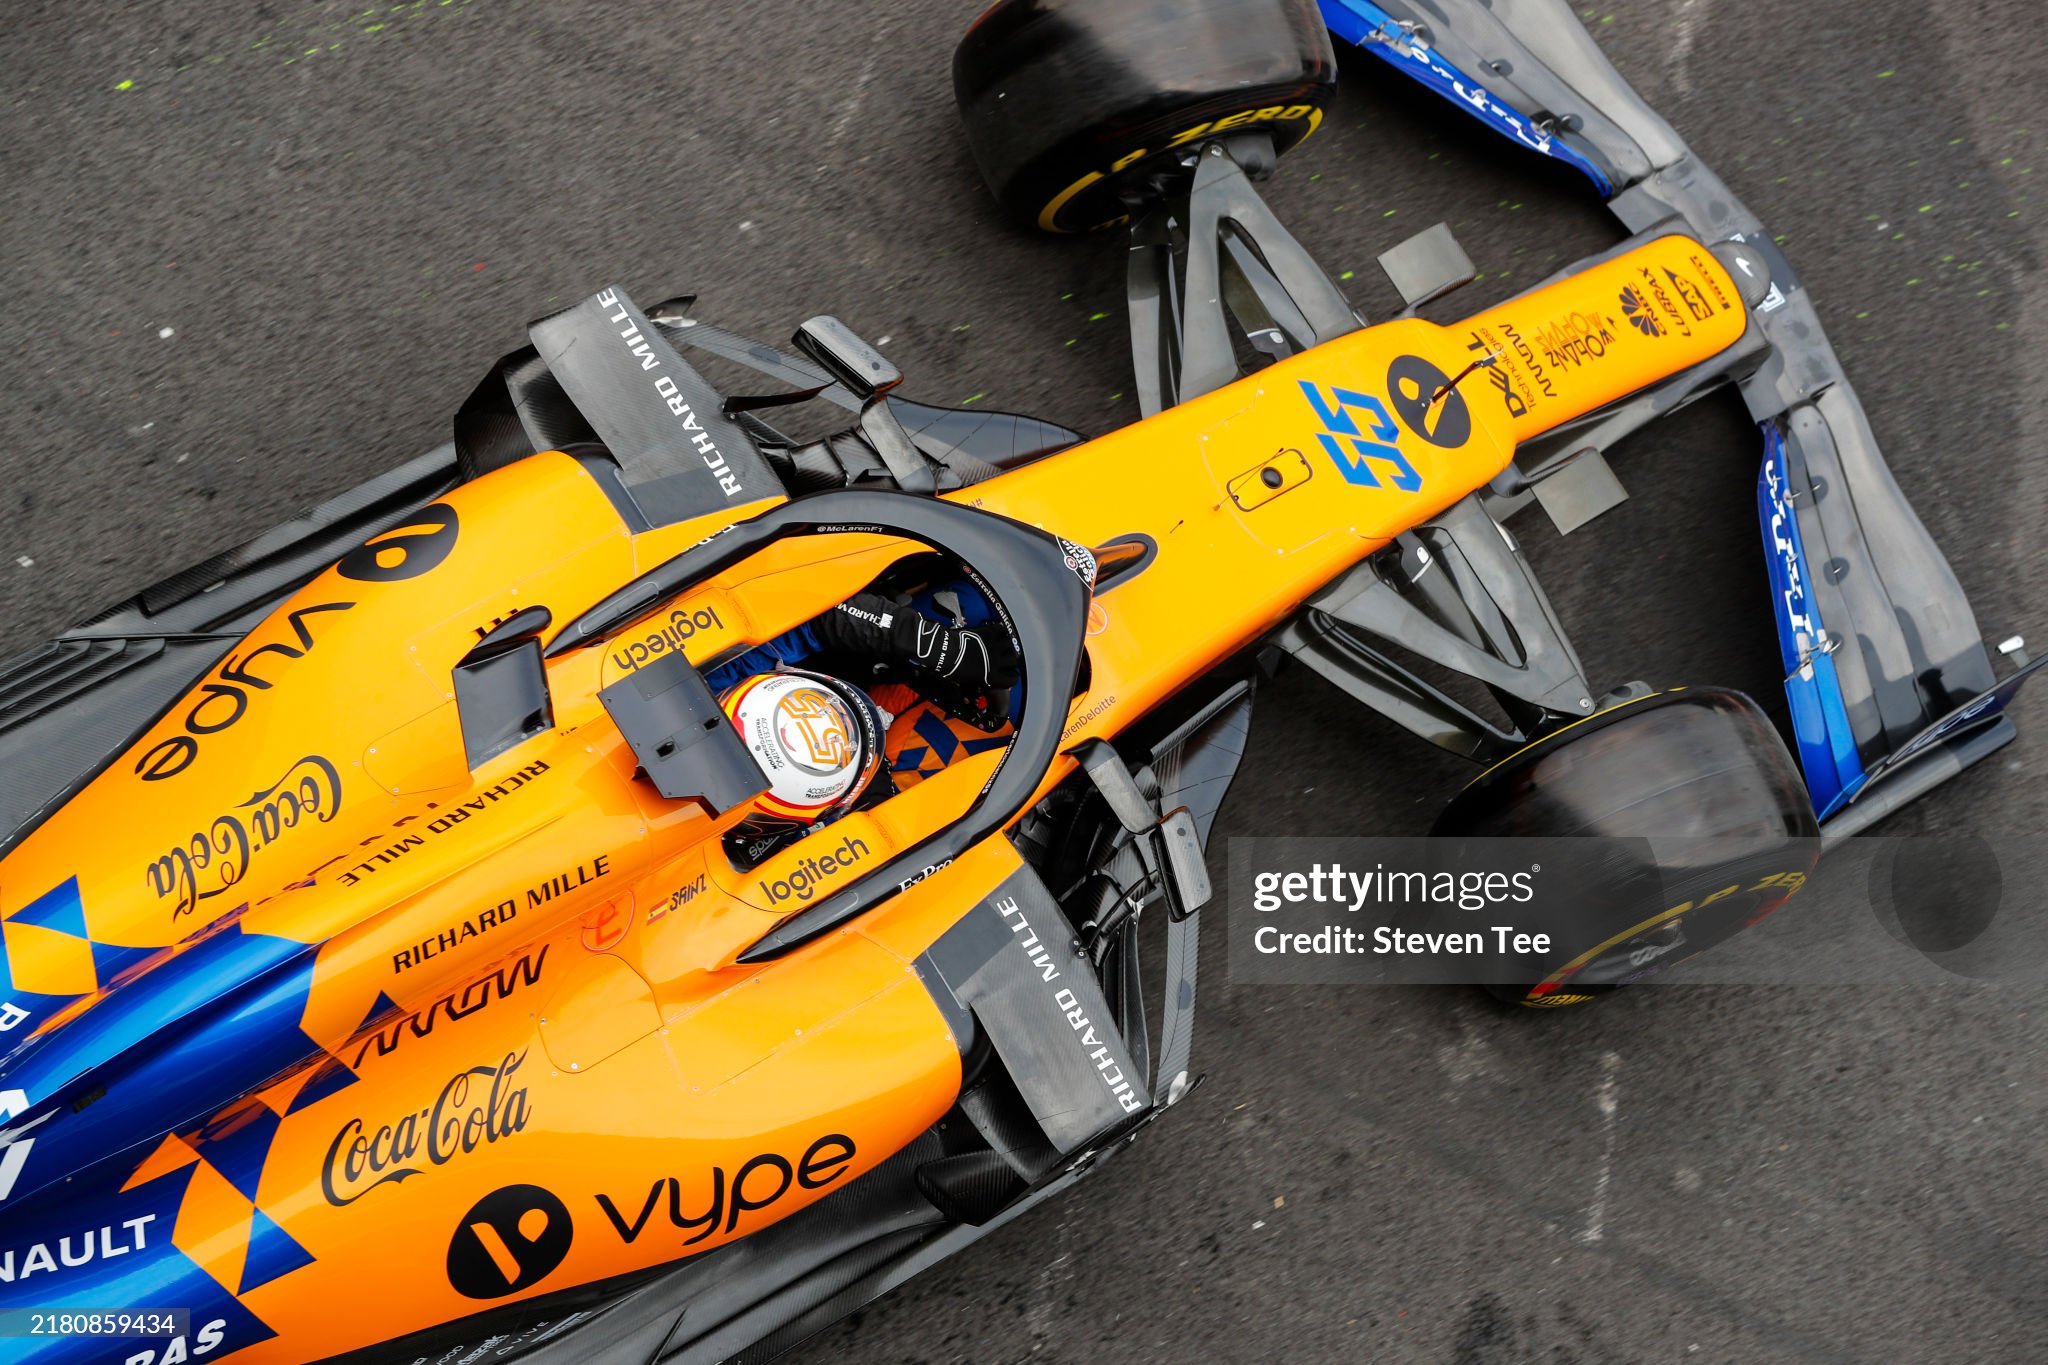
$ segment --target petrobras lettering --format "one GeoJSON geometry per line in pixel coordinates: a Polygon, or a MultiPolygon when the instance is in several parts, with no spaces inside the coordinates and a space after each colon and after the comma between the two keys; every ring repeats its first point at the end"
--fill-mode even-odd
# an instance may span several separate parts
{"type": "Polygon", "coordinates": [[[654,659],[673,652],[681,652],[684,645],[700,631],[723,628],[724,624],[716,608],[678,609],[670,612],[666,622],[649,635],[620,647],[613,655],[613,663],[622,671],[631,671],[654,659]]]}
{"type": "Polygon", "coordinates": [[[772,905],[794,898],[800,902],[809,902],[823,882],[869,856],[870,850],[866,842],[857,836],[847,836],[838,848],[823,854],[804,858],[783,876],[758,882],[759,889],[772,905]]]}
{"type": "Polygon", "coordinates": [[[1064,1015],[1098,1075],[1120,1107],[1126,1114],[1137,1112],[1142,1105],[1120,1062],[1072,989],[1064,987],[1055,994],[1054,1001],[1064,1015]]]}
{"type": "Polygon", "coordinates": [[[1447,76],[1454,94],[1482,116],[1491,118],[1510,131],[1517,139],[1534,150],[1547,154],[1551,148],[1551,139],[1549,135],[1494,98],[1484,87],[1466,82],[1459,76],[1447,76]]]}
{"type": "Polygon", "coordinates": [[[728,1176],[723,1167],[713,1166],[706,1178],[661,1177],[652,1183],[638,1211],[629,1215],[607,1195],[600,1193],[594,1197],[621,1241],[630,1245],[645,1231],[664,1202],[667,1222],[678,1232],[691,1232],[680,1243],[686,1247],[720,1233],[734,1233],[743,1214],[772,1207],[793,1188],[815,1191],[827,1187],[844,1175],[857,1150],[852,1137],[832,1132],[817,1139],[794,1161],[771,1151],[751,1157],[728,1176]]]}
{"type": "Polygon", "coordinates": [[[0,1283],[8,1283],[106,1261],[148,1247],[149,1224],[156,1220],[157,1214],[147,1214],[136,1218],[25,1246],[0,1249],[0,1283]]]}
{"type": "MultiPolygon", "coordinates": [[[[726,496],[731,497],[743,492],[741,483],[672,376],[662,372],[655,377],[655,389],[673,415],[681,420],[682,430],[726,496]]],[[[612,288],[595,296],[599,306],[616,310],[607,318],[644,372],[659,370],[662,362],[652,343],[640,330],[630,308],[612,288]]]]}
{"type": "Polygon", "coordinates": [[[1048,950],[1032,928],[1013,896],[997,901],[994,907],[1003,918],[1035,970],[1039,972],[1043,981],[1049,983],[1059,978],[1060,973],[1048,950]]]}
{"type": "Polygon", "coordinates": [[[381,1185],[400,1182],[421,1173],[427,1166],[439,1166],[521,1132],[531,1118],[526,1089],[512,1080],[527,1055],[524,1050],[506,1054],[496,1065],[472,1066],[448,1079],[430,1105],[369,1129],[362,1118],[352,1118],[335,1134],[324,1160],[321,1178],[323,1195],[330,1206],[346,1207],[381,1185]]]}
{"type": "MultiPolygon", "coordinates": [[[[1535,151],[1564,161],[1586,174],[1606,196],[1614,191],[1610,179],[1556,131],[1555,123],[1547,117],[1530,117],[1432,50],[1434,38],[1424,23],[1394,18],[1378,5],[1362,0],[1342,0],[1324,7],[1324,17],[1335,32],[1398,68],[1469,113],[1535,151]]],[[[1512,74],[1505,63],[1492,67],[1504,79],[1512,74]]],[[[1567,119],[1564,126],[1575,128],[1567,119]]]]}
{"type": "Polygon", "coordinates": [[[331,821],[341,802],[341,780],[335,765],[324,757],[309,755],[294,762],[278,780],[161,855],[144,869],[146,882],[158,900],[171,900],[173,920],[191,914],[202,900],[218,896],[240,882],[256,857],[304,823],[331,821]]]}
{"type": "Polygon", "coordinates": [[[124,1357],[122,1365],[180,1365],[189,1359],[195,1359],[209,1355],[223,1344],[227,1323],[226,1318],[215,1318],[198,1327],[189,1338],[183,1335],[172,1336],[158,1344],[145,1345],[124,1357]]]}
{"type": "Polygon", "coordinates": [[[353,609],[354,601],[310,605],[293,610],[286,618],[296,644],[273,642],[230,656],[217,669],[212,678],[198,686],[195,699],[182,716],[182,732],[157,743],[138,757],[133,770],[143,781],[161,781],[181,773],[198,757],[202,739],[231,729],[247,715],[254,695],[272,689],[283,663],[265,663],[259,672],[254,665],[267,654],[284,661],[298,660],[313,650],[316,640],[312,625],[319,614],[353,609]]]}

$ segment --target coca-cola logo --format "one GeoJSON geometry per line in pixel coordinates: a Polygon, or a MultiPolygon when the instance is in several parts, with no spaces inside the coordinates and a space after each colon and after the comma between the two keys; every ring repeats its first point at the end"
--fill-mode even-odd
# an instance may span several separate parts
{"type": "Polygon", "coordinates": [[[145,868],[145,879],[158,900],[171,900],[173,920],[192,913],[201,901],[225,893],[241,881],[256,858],[304,823],[331,821],[341,802],[341,780],[335,765],[324,757],[309,755],[296,760],[278,780],[163,853],[145,868]]]}
{"type": "Polygon", "coordinates": [[[363,1118],[352,1118],[334,1135],[322,1168],[322,1191],[330,1206],[346,1207],[381,1185],[396,1183],[520,1132],[531,1118],[526,1089],[511,1079],[527,1055],[523,1050],[506,1055],[497,1065],[472,1066],[450,1078],[430,1105],[370,1128],[363,1118]]]}

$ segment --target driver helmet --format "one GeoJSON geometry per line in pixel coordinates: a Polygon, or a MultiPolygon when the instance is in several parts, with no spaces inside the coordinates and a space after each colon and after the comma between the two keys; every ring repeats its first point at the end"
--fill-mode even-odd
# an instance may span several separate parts
{"type": "Polygon", "coordinates": [[[876,704],[857,686],[822,674],[793,670],[751,675],[729,688],[720,699],[721,707],[739,731],[769,785],[750,804],[749,826],[806,826],[841,815],[856,803],[880,766],[882,719],[876,704]]]}

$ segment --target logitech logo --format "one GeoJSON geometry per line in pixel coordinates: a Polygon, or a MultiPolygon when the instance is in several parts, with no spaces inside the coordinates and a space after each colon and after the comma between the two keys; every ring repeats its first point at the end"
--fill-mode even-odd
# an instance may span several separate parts
{"type": "Polygon", "coordinates": [[[759,889],[772,905],[792,899],[807,903],[824,881],[869,856],[870,850],[864,839],[848,835],[837,849],[821,855],[805,858],[784,876],[758,882],[759,889]]]}
{"type": "Polygon", "coordinates": [[[714,607],[690,610],[679,608],[671,612],[666,623],[641,640],[625,644],[613,654],[613,662],[621,671],[629,671],[667,653],[682,652],[685,644],[701,631],[723,628],[724,623],[714,607]]]}

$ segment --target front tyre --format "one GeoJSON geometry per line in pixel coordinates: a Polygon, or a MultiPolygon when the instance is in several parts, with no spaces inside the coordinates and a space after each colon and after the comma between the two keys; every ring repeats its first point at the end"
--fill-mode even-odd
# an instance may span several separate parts
{"type": "Polygon", "coordinates": [[[1582,1004],[1711,948],[1772,913],[1803,884],[1819,857],[1818,826],[1803,779],[1779,736],[1751,699],[1721,689],[1681,689],[1627,702],[1555,732],[1496,765],[1462,791],[1438,818],[1433,834],[1469,837],[1589,837],[1638,840],[1650,861],[1605,860],[1582,894],[1543,908],[1541,927],[1554,945],[1533,980],[1487,989],[1502,999],[1539,1009],[1582,1004]]]}
{"type": "Polygon", "coordinates": [[[956,98],[978,166],[1008,214],[1047,231],[1070,233],[1110,228],[1127,221],[1132,207],[1185,174],[1195,146],[1208,137],[1263,131],[1283,153],[1314,131],[1335,88],[1334,51],[1314,0],[1000,0],[979,16],[955,51],[953,71],[956,98]]]}

